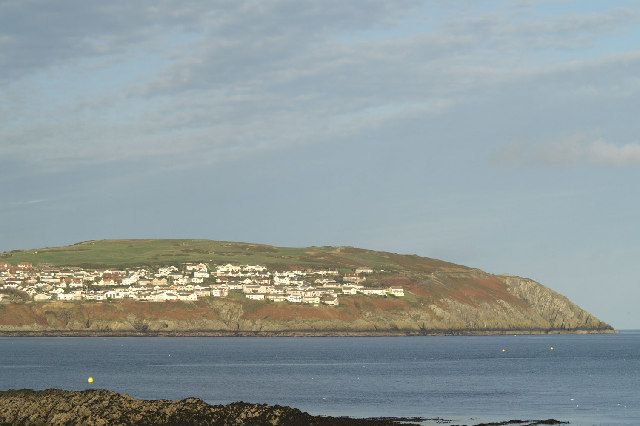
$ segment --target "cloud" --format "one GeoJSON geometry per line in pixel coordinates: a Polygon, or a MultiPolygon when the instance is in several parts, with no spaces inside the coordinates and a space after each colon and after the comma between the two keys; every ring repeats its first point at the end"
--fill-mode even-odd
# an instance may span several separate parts
{"type": "Polygon", "coordinates": [[[622,145],[616,145],[599,140],[586,145],[584,148],[585,153],[583,154],[590,162],[607,165],[632,165],[636,166],[640,165],[640,143],[630,143],[622,145]]]}
{"type": "Polygon", "coordinates": [[[8,201],[3,203],[0,207],[0,211],[18,210],[25,208],[32,208],[33,206],[43,204],[49,201],[45,199],[31,199],[33,200],[28,200],[8,201]]]}
{"type": "Polygon", "coordinates": [[[591,13],[558,14],[557,16],[538,17],[533,11],[526,12],[530,17],[524,20],[522,11],[511,13],[488,13],[478,16],[474,16],[453,21],[448,26],[448,30],[452,32],[463,32],[476,34],[484,43],[500,50],[510,50],[525,47],[529,50],[552,49],[573,49],[590,46],[599,38],[607,34],[614,34],[639,21],[640,15],[636,9],[618,7],[612,9],[591,13]]]}
{"type": "Polygon", "coordinates": [[[515,166],[542,164],[558,166],[575,165],[595,165],[616,167],[621,166],[640,166],[640,143],[615,144],[599,139],[590,139],[583,135],[576,135],[550,143],[533,145],[534,144],[514,144],[501,148],[493,157],[494,163],[505,166],[515,166]]]}
{"type": "Polygon", "coordinates": [[[9,0],[0,3],[0,80],[12,79],[53,66],[63,65],[100,56],[128,54],[137,49],[174,51],[172,36],[186,40],[195,39],[205,35],[210,45],[242,51],[245,41],[261,41],[267,46],[274,40],[283,40],[291,46],[323,33],[374,26],[381,22],[391,22],[415,0],[395,2],[381,0],[353,3],[334,0],[322,2],[283,0],[260,2],[249,0],[206,2],[202,1],[143,0],[136,2],[117,0],[106,2],[87,0],[62,0],[54,3],[36,0],[9,0]]]}
{"type": "Polygon", "coordinates": [[[640,88],[637,59],[606,58],[607,52],[585,57],[565,56],[566,51],[578,49],[633,25],[639,14],[612,7],[596,15],[574,11],[554,17],[537,13],[535,4],[523,15],[520,6],[501,6],[488,11],[470,1],[463,6],[417,1],[317,2],[296,0],[211,2],[181,1],[102,2],[63,0],[54,6],[43,1],[23,0],[0,2],[0,156],[41,168],[60,167],[147,158],[153,163],[209,163],[271,149],[359,138],[365,141],[382,126],[418,122],[512,91],[518,85],[534,92],[548,90],[555,95],[590,97],[591,102],[613,94],[628,96],[630,87],[640,88]],[[616,78],[590,78],[606,73],[616,78]]]}

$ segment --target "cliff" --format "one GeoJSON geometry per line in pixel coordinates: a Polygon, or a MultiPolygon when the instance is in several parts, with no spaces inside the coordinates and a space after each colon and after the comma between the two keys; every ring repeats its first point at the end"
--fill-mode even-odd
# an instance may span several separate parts
{"type": "Polygon", "coordinates": [[[436,281],[414,281],[407,278],[393,280],[401,283],[408,293],[404,298],[368,296],[341,296],[341,306],[308,306],[247,300],[243,298],[205,299],[194,302],[177,302],[155,303],[131,301],[103,302],[73,302],[13,303],[0,305],[0,332],[10,333],[119,334],[263,334],[267,335],[378,334],[432,334],[455,333],[467,334],[527,332],[611,332],[611,327],[548,288],[527,279],[476,274],[467,276],[441,277],[436,281]]]}
{"type": "Polygon", "coordinates": [[[428,258],[344,247],[282,248],[262,245],[195,240],[122,240],[88,242],[68,247],[4,253],[2,261],[13,263],[28,261],[35,264],[112,266],[169,264],[192,261],[263,264],[273,268],[352,268],[367,266],[385,271],[368,279],[373,285],[404,287],[406,297],[352,296],[340,295],[340,306],[316,306],[248,300],[242,297],[209,298],[193,302],[150,303],[127,300],[115,302],[33,302],[0,304],[0,333],[129,334],[297,334],[301,335],[346,334],[397,334],[575,332],[611,332],[611,327],[554,291],[532,280],[518,277],[493,275],[476,269],[428,258]]]}

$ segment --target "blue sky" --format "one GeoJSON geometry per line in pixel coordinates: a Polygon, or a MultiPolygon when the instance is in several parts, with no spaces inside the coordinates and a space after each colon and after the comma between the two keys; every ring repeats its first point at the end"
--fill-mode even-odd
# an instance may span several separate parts
{"type": "Polygon", "coordinates": [[[531,277],[562,293],[618,328],[640,328],[640,226],[640,119],[640,1],[324,1],[229,1],[51,2],[19,0],[0,3],[0,250],[59,245],[88,239],[145,237],[202,238],[263,242],[281,245],[349,245],[436,257],[488,270],[531,277]]]}

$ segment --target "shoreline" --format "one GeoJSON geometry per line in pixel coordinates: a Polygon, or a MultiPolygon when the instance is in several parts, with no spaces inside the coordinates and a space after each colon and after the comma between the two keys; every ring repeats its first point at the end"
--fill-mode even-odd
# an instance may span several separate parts
{"type": "MultiPolygon", "coordinates": [[[[313,415],[299,409],[287,406],[243,402],[239,401],[221,405],[210,404],[196,397],[190,397],[180,400],[152,399],[148,400],[131,397],[127,394],[104,389],[90,389],[78,391],[55,389],[36,390],[28,389],[16,389],[12,390],[0,390],[0,424],[45,424],[58,425],[81,424],[154,424],[162,425],[233,424],[314,425],[318,426],[353,425],[374,426],[419,425],[427,421],[445,424],[450,424],[454,421],[439,417],[376,417],[362,418],[342,416],[313,415]]],[[[522,426],[567,424],[567,422],[551,418],[541,420],[510,420],[487,423],[475,423],[478,426],[518,425],[522,426]]]]}
{"type": "Polygon", "coordinates": [[[611,329],[602,329],[598,330],[588,329],[532,329],[528,330],[460,330],[404,331],[398,330],[376,331],[318,331],[308,330],[286,331],[237,331],[209,330],[146,332],[124,331],[47,330],[37,331],[18,330],[14,331],[0,331],[0,337],[145,337],[261,337],[265,338],[280,337],[409,337],[464,336],[497,336],[516,335],[520,336],[533,335],[560,335],[573,334],[577,335],[590,334],[617,334],[619,330],[611,329]]]}

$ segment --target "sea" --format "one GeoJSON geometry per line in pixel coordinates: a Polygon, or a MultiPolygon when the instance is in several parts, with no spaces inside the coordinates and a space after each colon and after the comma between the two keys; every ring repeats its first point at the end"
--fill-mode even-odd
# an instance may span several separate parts
{"type": "MultiPolygon", "coordinates": [[[[179,399],[194,396],[214,405],[240,401],[293,406],[313,414],[364,417],[392,416],[450,420],[452,424],[467,424],[514,419],[557,419],[581,425],[640,425],[640,331],[622,331],[617,334],[587,335],[371,337],[120,337],[0,337],[0,389],[71,389],[106,388],[144,399],[179,399]]],[[[436,424],[437,420],[426,420],[423,424],[436,424]]]]}

